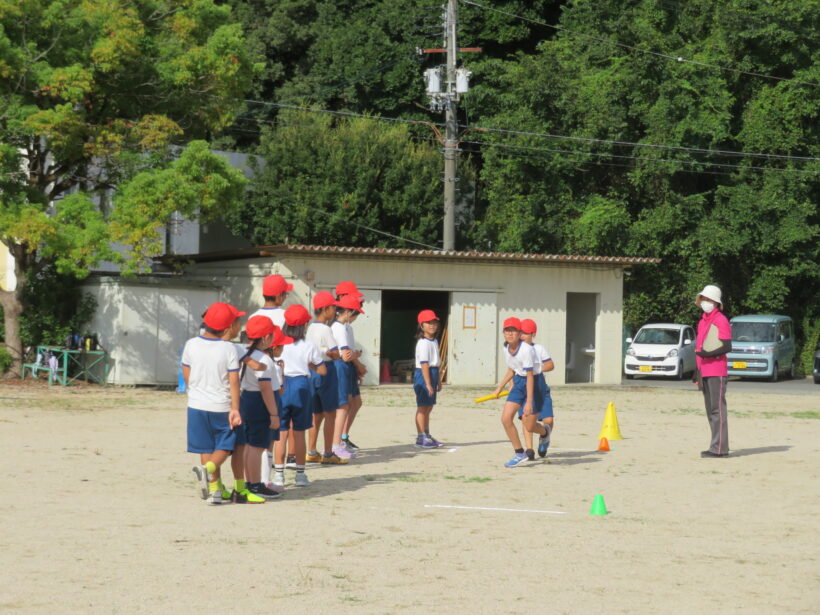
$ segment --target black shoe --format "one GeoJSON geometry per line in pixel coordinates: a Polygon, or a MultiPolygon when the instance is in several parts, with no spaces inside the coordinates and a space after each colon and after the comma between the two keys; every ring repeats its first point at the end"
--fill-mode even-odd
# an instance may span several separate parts
{"type": "Polygon", "coordinates": [[[700,455],[702,459],[703,458],[721,458],[728,457],[728,453],[721,454],[715,453],[711,452],[713,451],[705,450],[707,451],[702,451],[700,455]]]}
{"type": "Polygon", "coordinates": [[[231,493],[230,501],[233,503],[241,503],[239,504],[247,503],[247,497],[243,494],[234,489],[231,493]]]}
{"type": "Polygon", "coordinates": [[[262,483],[247,485],[250,492],[267,500],[271,499],[275,499],[281,496],[281,492],[276,491],[267,487],[262,483]]]}
{"type": "Polygon", "coordinates": [[[535,459],[535,454],[533,449],[527,449],[525,452],[529,461],[534,461],[535,459]]]}

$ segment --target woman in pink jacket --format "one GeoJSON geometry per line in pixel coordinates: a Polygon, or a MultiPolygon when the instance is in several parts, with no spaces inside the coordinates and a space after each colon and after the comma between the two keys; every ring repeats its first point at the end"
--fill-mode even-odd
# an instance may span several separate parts
{"type": "Polygon", "coordinates": [[[701,452],[701,458],[720,458],[728,456],[729,449],[728,440],[727,409],[725,395],[728,378],[726,354],[731,351],[731,327],[726,317],[722,312],[722,294],[720,288],[708,284],[696,297],[695,302],[704,312],[698,324],[695,349],[697,369],[695,373],[695,381],[700,383],[704,396],[706,413],[711,429],[711,443],[709,449],[701,452]]]}

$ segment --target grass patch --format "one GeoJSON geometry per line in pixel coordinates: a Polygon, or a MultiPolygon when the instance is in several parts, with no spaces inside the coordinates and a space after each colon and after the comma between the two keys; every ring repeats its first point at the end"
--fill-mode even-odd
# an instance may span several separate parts
{"type": "Polygon", "coordinates": [[[485,483],[494,480],[490,477],[472,476],[471,477],[459,476],[445,475],[444,478],[448,480],[456,480],[467,483],[485,483]]]}
{"type": "Polygon", "coordinates": [[[790,414],[792,417],[804,419],[820,419],[820,411],[799,411],[798,412],[794,412],[790,414]]]}

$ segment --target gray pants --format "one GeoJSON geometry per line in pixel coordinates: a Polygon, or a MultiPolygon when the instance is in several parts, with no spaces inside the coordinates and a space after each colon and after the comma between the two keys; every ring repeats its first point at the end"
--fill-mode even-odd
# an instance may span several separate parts
{"type": "Polygon", "coordinates": [[[725,394],[728,377],[703,377],[702,384],[706,413],[711,429],[711,442],[709,450],[716,454],[729,454],[727,415],[727,408],[725,394]]]}

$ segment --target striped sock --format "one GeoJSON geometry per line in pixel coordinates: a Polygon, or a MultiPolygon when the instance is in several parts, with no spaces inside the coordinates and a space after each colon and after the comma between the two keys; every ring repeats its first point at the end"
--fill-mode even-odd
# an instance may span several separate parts
{"type": "Polygon", "coordinates": [[[283,473],[285,468],[284,464],[275,464],[274,467],[274,471],[277,473],[283,473]]]}
{"type": "Polygon", "coordinates": [[[297,463],[296,468],[296,473],[299,474],[304,474],[305,470],[305,465],[298,465],[297,463]]]}

